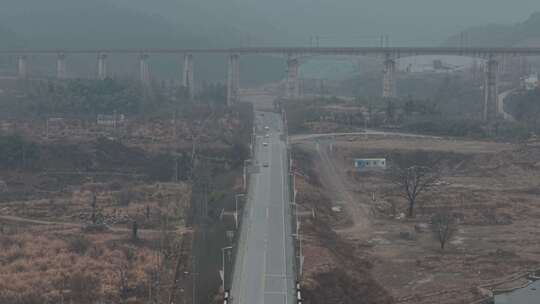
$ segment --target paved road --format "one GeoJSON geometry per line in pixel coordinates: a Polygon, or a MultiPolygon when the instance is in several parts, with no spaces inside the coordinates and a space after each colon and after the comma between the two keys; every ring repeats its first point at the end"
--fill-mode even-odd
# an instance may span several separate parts
{"type": "Polygon", "coordinates": [[[293,135],[288,138],[291,143],[296,143],[298,142],[335,137],[344,136],[376,135],[383,136],[392,136],[412,138],[438,139],[442,139],[441,137],[435,136],[416,134],[410,133],[392,132],[369,130],[362,132],[356,132],[334,133],[306,134],[301,134],[293,135]]]}
{"type": "Polygon", "coordinates": [[[510,293],[502,294],[495,296],[495,304],[535,304],[540,303],[540,281],[537,281],[525,288],[520,289],[510,293]]]}
{"type": "Polygon", "coordinates": [[[281,116],[273,113],[265,113],[263,117],[260,112],[256,112],[257,134],[255,158],[256,165],[260,166],[259,173],[253,174],[250,179],[251,184],[248,195],[248,202],[244,215],[231,293],[232,303],[253,304],[289,304],[296,303],[294,292],[294,274],[293,265],[294,261],[293,242],[291,231],[291,219],[286,165],[287,159],[286,143],[280,138],[282,129],[281,116]],[[264,126],[270,126],[269,138],[265,137],[264,126]],[[262,143],[267,142],[267,147],[262,143]]]}

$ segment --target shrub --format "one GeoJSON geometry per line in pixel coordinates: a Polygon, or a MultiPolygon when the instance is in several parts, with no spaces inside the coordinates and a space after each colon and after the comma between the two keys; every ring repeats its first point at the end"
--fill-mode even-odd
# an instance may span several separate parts
{"type": "Polygon", "coordinates": [[[88,250],[91,247],[92,243],[89,239],[82,235],[80,235],[70,240],[68,244],[68,247],[70,251],[78,254],[81,255],[85,254],[88,250]]]}
{"type": "Polygon", "coordinates": [[[485,137],[486,133],[483,128],[483,124],[481,121],[460,119],[447,119],[440,117],[431,117],[409,122],[405,124],[404,129],[413,132],[433,134],[438,135],[462,137],[468,136],[473,137],[485,137]]]}
{"type": "Polygon", "coordinates": [[[34,164],[39,157],[39,150],[38,146],[17,135],[12,135],[8,136],[0,136],[0,166],[7,168],[25,168],[34,164]]]}
{"type": "Polygon", "coordinates": [[[117,196],[117,202],[119,206],[129,206],[133,199],[133,194],[131,190],[129,189],[124,189],[120,191],[117,196]]]}
{"type": "Polygon", "coordinates": [[[68,282],[72,297],[77,300],[77,303],[83,304],[92,303],[96,299],[96,295],[99,291],[101,283],[98,277],[97,277],[92,274],[77,272],[72,275],[68,282]]]}

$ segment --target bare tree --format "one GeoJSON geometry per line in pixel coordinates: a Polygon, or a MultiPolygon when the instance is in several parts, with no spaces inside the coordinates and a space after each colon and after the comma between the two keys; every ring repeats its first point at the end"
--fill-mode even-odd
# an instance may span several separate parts
{"type": "Polygon", "coordinates": [[[175,303],[175,299],[177,295],[177,290],[180,282],[180,274],[182,269],[183,263],[185,257],[182,254],[183,250],[182,246],[183,244],[182,240],[178,240],[176,244],[175,252],[175,256],[176,262],[175,260],[174,274],[171,279],[172,279],[170,286],[168,303],[175,303]]]}
{"type": "Polygon", "coordinates": [[[126,303],[127,300],[129,296],[129,276],[128,278],[129,266],[125,263],[123,263],[117,267],[118,279],[118,283],[119,295],[122,302],[120,303],[126,303]]]}
{"type": "Polygon", "coordinates": [[[390,173],[392,181],[399,186],[403,194],[408,201],[408,217],[414,217],[414,212],[418,197],[429,188],[435,184],[439,177],[440,173],[439,169],[435,165],[429,166],[423,166],[415,165],[403,167],[403,166],[396,165],[391,168],[390,173]]]}
{"type": "Polygon", "coordinates": [[[172,283],[169,284],[169,274],[172,259],[177,251],[174,245],[174,232],[167,229],[168,223],[168,215],[160,213],[159,216],[161,224],[160,232],[160,236],[155,253],[155,258],[148,269],[147,274],[149,280],[148,287],[148,298],[151,303],[167,303],[166,298],[171,298],[171,295],[166,292],[166,287],[175,285],[172,283]]]}
{"type": "Polygon", "coordinates": [[[457,224],[456,220],[453,216],[450,211],[446,209],[442,209],[433,215],[431,221],[431,225],[433,233],[435,238],[439,241],[441,250],[444,250],[447,243],[453,236],[457,229],[457,224]]]}
{"type": "Polygon", "coordinates": [[[138,224],[136,220],[135,219],[132,223],[132,241],[134,241],[134,242],[138,240],[138,224]]]}
{"type": "Polygon", "coordinates": [[[119,206],[129,206],[129,205],[133,200],[134,196],[133,193],[130,188],[123,188],[117,195],[117,202],[119,206]]]}
{"type": "Polygon", "coordinates": [[[94,302],[98,293],[97,291],[101,290],[101,282],[99,277],[93,274],[81,272],[76,272],[70,276],[67,282],[68,283],[65,289],[70,291],[69,295],[70,299],[77,299],[77,303],[86,304],[90,304],[94,302]]]}
{"type": "Polygon", "coordinates": [[[92,210],[91,219],[93,225],[97,224],[98,217],[97,212],[98,214],[97,205],[97,198],[95,193],[92,193],[92,197],[91,206],[92,210]]]}
{"type": "Polygon", "coordinates": [[[136,257],[134,249],[130,247],[122,248],[123,254],[123,259],[119,260],[117,265],[118,285],[118,290],[121,303],[126,303],[129,297],[130,289],[130,281],[133,275],[133,262],[136,257]]]}

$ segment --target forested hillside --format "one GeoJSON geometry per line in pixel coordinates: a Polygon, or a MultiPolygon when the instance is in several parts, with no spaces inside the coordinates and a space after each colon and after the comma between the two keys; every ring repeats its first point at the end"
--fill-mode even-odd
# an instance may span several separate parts
{"type": "Polygon", "coordinates": [[[453,46],[465,45],[474,46],[540,46],[540,12],[538,12],[533,14],[524,22],[511,25],[506,25],[494,24],[470,28],[449,38],[446,44],[453,46]]]}
{"type": "Polygon", "coordinates": [[[277,31],[278,24],[268,17],[268,11],[260,8],[260,6],[236,0],[223,1],[215,0],[159,0],[155,1],[139,0],[108,0],[121,7],[129,8],[145,13],[164,17],[168,22],[182,26],[200,34],[205,33],[218,39],[220,43],[227,45],[241,46],[286,42],[289,35],[289,30],[277,31]]]}
{"type": "MultiPolygon", "coordinates": [[[[442,43],[448,36],[472,25],[492,23],[508,24],[523,17],[525,13],[540,10],[540,4],[534,0],[521,0],[519,6],[504,0],[480,0],[476,1],[458,0],[446,3],[423,0],[413,0],[395,3],[388,10],[388,1],[372,0],[357,1],[353,0],[322,1],[306,0],[227,0],[157,0],[153,1],[141,0],[3,0],[0,15],[1,23],[10,28],[32,45],[46,46],[66,43],[83,45],[101,43],[108,46],[116,44],[131,46],[151,42],[160,42],[165,45],[226,46],[274,44],[305,45],[310,44],[310,37],[319,36],[321,44],[360,45],[378,45],[380,35],[389,35],[392,45],[415,44],[435,45],[442,43]],[[488,5],[493,9],[487,14],[477,14],[488,5]],[[467,10],[462,10],[463,5],[467,5],[467,10]],[[44,26],[35,26],[36,22],[44,26]],[[456,25],[456,17],[460,23],[456,25]]],[[[534,35],[540,18],[535,14],[529,21],[513,26],[494,26],[470,28],[469,40],[479,44],[489,43],[502,36],[509,43],[515,43],[534,35]],[[512,35],[517,31],[520,35],[512,35]]],[[[448,41],[454,43],[460,39],[458,35],[448,41]]]]}

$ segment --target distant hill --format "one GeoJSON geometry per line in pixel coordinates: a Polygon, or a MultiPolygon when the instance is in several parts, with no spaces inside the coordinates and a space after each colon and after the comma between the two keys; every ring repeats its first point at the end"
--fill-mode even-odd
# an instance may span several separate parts
{"type": "MultiPolygon", "coordinates": [[[[245,45],[249,39],[270,37],[271,27],[265,26],[254,26],[251,30],[265,28],[265,35],[258,36],[251,32],[247,24],[256,20],[233,15],[234,10],[225,10],[226,4],[211,6],[197,6],[197,0],[162,0],[159,6],[154,6],[154,1],[95,0],[3,0],[0,15],[1,22],[14,31],[3,30],[0,26],[0,48],[8,48],[21,45],[31,48],[119,48],[138,47],[142,48],[193,47],[229,47],[245,45]],[[15,32],[17,39],[8,44],[4,42],[4,36],[9,41],[14,39],[15,32]]],[[[196,69],[196,76],[212,81],[222,81],[226,72],[225,59],[214,57],[197,56],[196,69]]],[[[261,62],[260,68],[250,72],[245,79],[252,80],[261,79],[266,80],[279,78],[285,69],[275,63],[275,58],[261,62]]],[[[153,59],[152,66],[161,76],[170,77],[177,76],[181,68],[163,58],[153,59]]],[[[125,61],[126,69],[136,69],[131,61],[125,61]]],[[[86,64],[91,68],[95,65],[93,61],[86,64]]],[[[120,60],[116,59],[117,66],[121,64],[120,60]]],[[[79,68],[80,72],[90,68],[79,68]]]]}
{"type": "Polygon", "coordinates": [[[451,46],[458,46],[462,45],[473,46],[540,46],[540,12],[538,12],[533,14],[524,22],[512,25],[505,25],[493,24],[485,26],[475,27],[470,28],[449,38],[445,44],[451,46]]]}
{"type": "Polygon", "coordinates": [[[28,47],[38,47],[143,47],[152,44],[163,46],[179,46],[187,43],[195,45],[201,45],[207,43],[205,38],[198,35],[190,29],[178,26],[174,26],[162,18],[115,6],[107,0],[94,0],[90,1],[76,0],[3,0],[2,6],[11,8],[0,10],[0,20],[16,32],[28,47]]]}
{"type": "Polygon", "coordinates": [[[11,28],[25,41],[28,46],[45,47],[144,47],[152,46],[161,47],[223,47],[244,45],[276,37],[274,29],[259,15],[251,15],[228,1],[179,0],[161,0],[157,1],[135,0],[2,0],[2,9],[0,13],[1,22],[11,28]]]}
{"type": "Polygon", "coordinates": [[[278,31],[276,25],[271,22],[267,15],[267,11],[254,4],[242,3],[237,0],[157,0],[153,1],[143,0],[108,0],[121,7],[128,8],[149,14],[161,16],[170,23],[186,27],[200,33],[210,33],[219,34],[221,39],[229,39],[224,44],[228,45],[241,46],[257,44],[274,43],[288,39],[288,31],[278,31]]]}
{"type": "MultiPolygon", "coordinates": [[[[519,6],[508,0],[464,0],[444,1],[422,0],[395,1],[385,0],[337,0],[333,1],[309,0],[90,0],[2,0],[0,22],[14,30],[31,45],[48,46],[63,43],[86,45],[100,43],[108,45],[137,45],[150,42],[161,42],[171,45],[210,46],[267,45],[272,44],[309,45],[314,35],[320,37],[321,45],[379,45],[381,35],[390,35],[391,45],[438,45],[446,41],[446,37],[470,25],[507,22],[518,19],[526,13],[540,9],[540,2],[536,0],[520,0],[519,6]],[[123,34],[122,39],[118,39],[118,34],[123,34]]],[[[483,37],[484,27],[471,29],[475,34],[475,43],[490,43],[491,37],[498,41],[499,35],[510,36],[506,26],[495,26],[493,34],[483,37]]],[[[459,42],[459,36],[451,42],[459,42]]]]}

